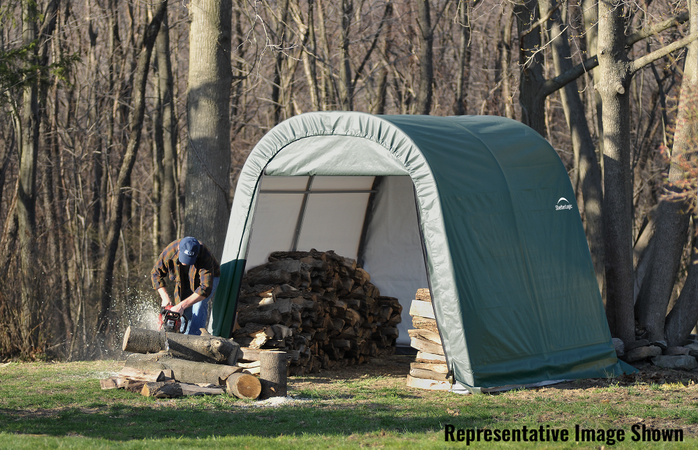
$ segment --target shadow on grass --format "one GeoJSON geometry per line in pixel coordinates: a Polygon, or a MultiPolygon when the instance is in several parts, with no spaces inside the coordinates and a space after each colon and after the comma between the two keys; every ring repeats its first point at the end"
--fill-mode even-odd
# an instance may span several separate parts
{"type": "Polygon", "coordinates": [[[360,402],[352,407],[327,405],[298,406],[290,407],[286,406],[259,408],[249,405],[232,407],[228,409],[202,410],[200,406],[194,407],[171,406],[137,407],[119,405],[97,408],[73,408],[53,411],[52,413],[22,410],[0,410],[0,430],[9,433],[61,436],[80,436],[119,441],[146,439],[245,436],[270,437],[308,434],[330,436],[347,436],[357,433],[388,432],[441,432],[446,424],[454,423],[456,419],[459,426],[480,427],[491,423],[491,415],[486,412],[454,417],[432,408],[401,408],[378,402],[360,402]]]}

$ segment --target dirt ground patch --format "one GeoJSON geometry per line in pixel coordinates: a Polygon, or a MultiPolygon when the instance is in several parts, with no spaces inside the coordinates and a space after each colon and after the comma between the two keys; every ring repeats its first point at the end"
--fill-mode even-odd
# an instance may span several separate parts
{"type": "MultiPolygon", "coordinates": [[[[567,381],[543,388],[535,388],[536,391],[547,389],[564,390],[572,390],[598,388],[606,388],[610,386],[619,386],[664,385],[680,383],[685,386],[694,384],[698,385],[698,371],[683,371],[667,369],[661,369],[648,363],[644,363],[633,366],[638,369],[638,373],[612,378],[597,378],[567,381]]],[[[414,355],[392,355],[384,358],[374,358],[368,363],[325,370],[317,374],[296,377],[301,383],[306,379],[310,382],[318,383],[323,381],[352,380],[367,377],[382,377],[391,382],[400,380],[404,385],[410,370],[410,363],[414,361],[414,355]]]]}

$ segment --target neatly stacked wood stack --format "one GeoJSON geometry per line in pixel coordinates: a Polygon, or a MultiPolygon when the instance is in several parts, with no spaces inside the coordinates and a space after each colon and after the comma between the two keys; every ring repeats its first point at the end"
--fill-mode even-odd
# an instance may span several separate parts
{"type": "Polygon", "coordinates": [[[451,384],[447,379],[448,370],[443,347],[435,317],[429,289],[418,289],[414,299],[411,304],[410,312],[414,329],[408,330],[411,340],[411,346],[418,350],[415,362],[411,363],[411,369],[407,379],[408,386],[425,389],[440,390],[447,390],[451,388],[451,384]]]}
{"type": "MultiPolygon", "coordinates": [[[[169,398],[193,395],[215,395],[227,392],[240,398],[255,399],[263,395],[264,379],[257,378],[251,372],[264,374],[264,367],[258,367],[249,372],[247,365],[237,362],[241,352],[238,344],[231,340],[210,336],[195,336],[155,331],[129,327],[124,335],[123,350],[132,353],[127,359],[124,368],[115,376],[100,381],[102,389],[121,388],[147,396],[162,398],[169,398]]],[[[270,374],[278,371],[278,363],[269,362],[270,374]]],[[[287,355],[279,355],[285,368],[287,355]]],[[[267,392],[265,397],[274,396],[274,392],[267,392]]]]}
{"type": "Polygon", "coordinates": [[[322,369],[367,362],[373,357],[394,353],[398,330],[396,326],[401,320],[402,308],[397,298],[381,296],[379,290],[370,281],[370,275],[356,264],[355,260],[339,256],[332,251],[322,252],[312,250],[308,252],[273,252],[267,263],[249,270],[242,282],[237,311],[237,323],[232,336],[243,348],[242,361],[255,361],[256,350],[273,348],[287,351],[291,358],[289,374],[294,375],[317,372],[322,369]]]}

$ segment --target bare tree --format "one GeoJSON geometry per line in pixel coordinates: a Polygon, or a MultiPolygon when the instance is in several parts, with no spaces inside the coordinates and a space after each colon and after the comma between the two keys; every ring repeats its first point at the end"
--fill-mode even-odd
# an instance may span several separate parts
{"type": "Polygon", "coordinates": [[[232,5],[230,0],[196,0],[189,5],[191,17],[187,125],[189,140],[187,160],[187,176],[185,190],[186,202],[184,228],[186,234],[195,236],[203,241],[219,258],[222,252],[226,228],[220,225],[227,222],[229,214],[228,182],[230,169],[230,88],[232,79],[231,62],[231,13],[232,5]]]}

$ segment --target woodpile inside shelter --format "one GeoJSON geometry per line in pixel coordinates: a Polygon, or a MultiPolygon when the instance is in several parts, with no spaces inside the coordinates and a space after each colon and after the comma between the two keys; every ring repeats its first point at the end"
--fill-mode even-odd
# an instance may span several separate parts
{"type": "Polygon", "coordinates": [[[265,351],[257,355],[257,363],[247,365],[238,361],[242,354],[239,345],[232,340],[208,335],[197,336],[163,332],[129,327],[124,336],[123,351],[133,353],[127,357],[124,368],[115,376],[99,381],[102,389],[121,388],[147,396],[161,398],[172,398],[194,395],[218,395],[226,393],[245,399],[267,398],[277,396],[286,396],[286,387],[288,356],[285,352],[265,351]]]}
{"type": "Polygon", "coordinates": [[[257,349],[277,349],[287,351],[290,356],[289,374],[294,375],[317,372],[325,369],[368,362],[372,358],[394,353],[402,309],[398,299],[380,295],[379,289],[370,282],[370,275],[356,264],[355,260],[337,255],[333,251],[321,252],[313,250],[307,252],[272,252],[267,263],[249,270],[242,282],[233,337],[243,348],[242,362],[254,361],[257,349]]]}
{"type": "Polygon", "coordinates": [[[411,304],[410,311],[414,328],[408,331],[411,339],[411,346],[418,350],[415,361],[411,364],[410,373],[407,378],[407,385],[411,387],[435,390],[447,390],[451,389],[451,383],[447,379],[448,367],[434,312],[429,289],[418,289],[414,299],[411,304]]]}

